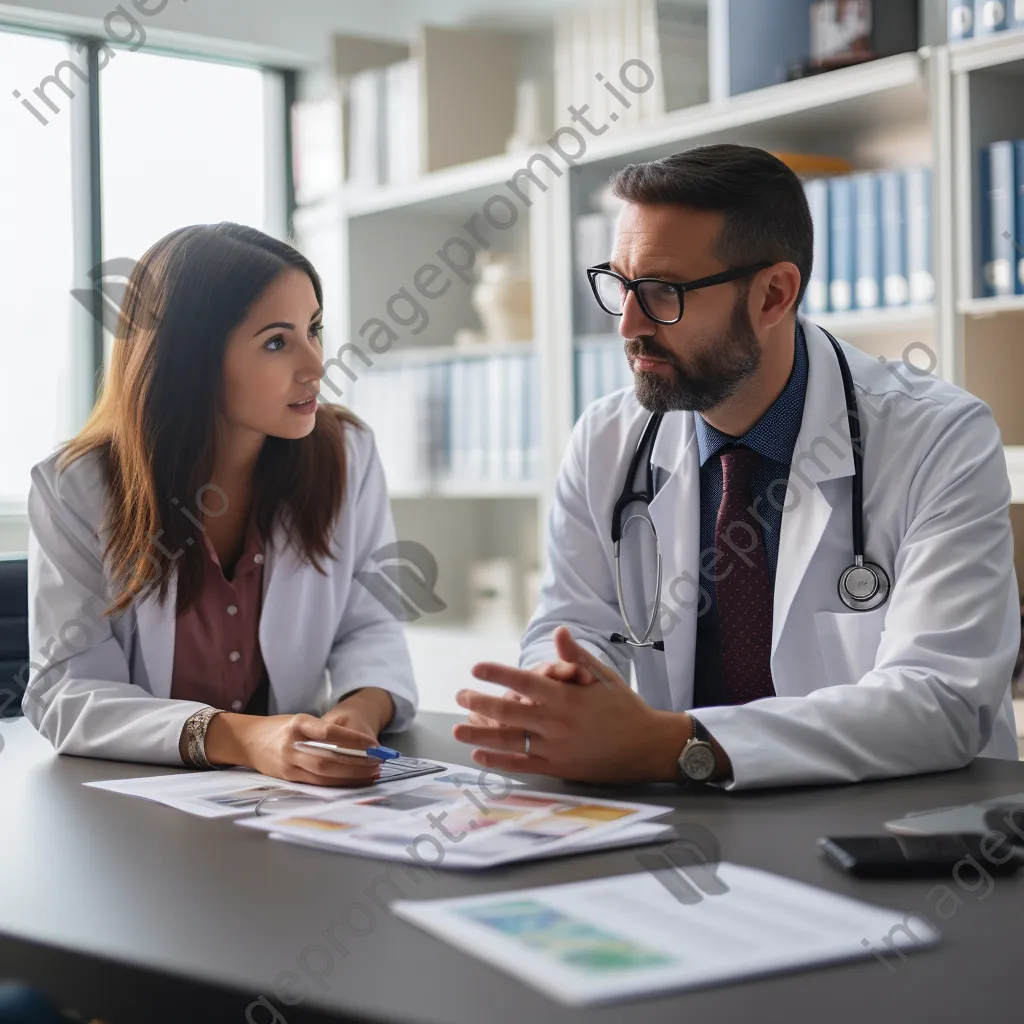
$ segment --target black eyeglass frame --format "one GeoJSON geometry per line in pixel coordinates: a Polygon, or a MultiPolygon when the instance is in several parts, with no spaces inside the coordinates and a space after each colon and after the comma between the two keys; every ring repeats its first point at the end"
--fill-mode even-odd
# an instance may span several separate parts
{"type": "Polygon", "coordinates": [[[594,296],[601,309],[610,315],[623,316],[623,310],[616,312],[608,309],[601,300],[596,280],[599,274],[613,277],[619,280],[627,292],[632,291],[636,296],[638,304],[646,317],[654,322],[665,325],[677,324],[682,318],[684,310],[684,296],[686,292],[736,280],[748,276],[773,265],[772,261],[763,261],[756,264],[731,269],[689,282],[672,282],[653,277],[645,277],[631,280],[612,270],[608,262],[587,269],[587,274],[594,296]],[[647,282],[670,286],[676,291],[679,303],[679,315],[673,319],[668,320],[654,316],[648,309],[638,287],[647,282]]]}

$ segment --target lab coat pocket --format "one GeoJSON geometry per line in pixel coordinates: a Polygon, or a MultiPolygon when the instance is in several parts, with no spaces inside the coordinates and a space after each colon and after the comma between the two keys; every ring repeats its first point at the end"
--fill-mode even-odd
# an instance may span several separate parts
{"type": "Polygon", "coordinates": [[[828,685],[854,684],[873,668],[882,633],[887,605],[867,612],[848,611],[840,612],[819,611],[814,613],[815,627],[828,685]]]}

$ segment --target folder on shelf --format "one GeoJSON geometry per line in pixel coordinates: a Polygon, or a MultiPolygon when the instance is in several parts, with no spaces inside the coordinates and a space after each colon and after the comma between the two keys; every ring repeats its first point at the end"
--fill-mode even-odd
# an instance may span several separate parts
{"type": "Polygon", "coordinates": [[[855,281],[854,296],[856,309],[877,309],[881,301],[880,271],[881,257],[881,236],[879,224],[879,201],[878,178],[875,173],[865,172],[853,176],[853,186],[855,193],[856,226],[855,235],[855,281]]]}
{"type": "Polygon", "coordinates": [[[502,375],[503,399],[505,410],[505,427],[506,433],[504,457],[504,471],[507,479],[515,481],[523,479],[525,463],[526,431],[525,417],[526,411],[524,393],[525,362],[523,356],[510,356],[505,359],[506,365],[502,375]]]}
{"type": "Polygon", "coordinates": [[[843,312],[852,309],[855,266],[855,195],[851,179],[847,177],[829,179],[830,232],[830,307],[832,311],[843,312]]]}
{"type": "Polygon", "coordinates": [[[1007,6],[1013,0],[975,0],[974,27],[974,35],[980,36],[1002,31],[1007,28],[1007,6]]]}
{"type": "Polygon", "coordinates": [[[474,358],[467,361],[467,372],[469,384],[468,460],[467,474],[470,479],[479,480],[485,476],[487,468],[487,455],[489,443],[489,423],[487,394],[488,386],[487,363],[485,359],[474,358]]]}
{"type": "Polygon", "coordinates": [[[463,479],[467,475],[469,434],[468,421],[468,393],[466,369],[467,360],[456,358],[451,361],[449,373],[449,446],[450,452],[449,459],[451,476],[455,479],[463,479]]]}
{"type": "Polygon", "coordinates": [[[813,258],[811,275],[804,295],[803,312],[807,315],[812,316],[829,311],[829,283],[830,279],[829,264],[829,181],[825,178],[817,178],[805,182],[804,187],[813,225],[813,258]]]}
{"type": "Polygon", "coordinates": [[[386,77],[384,68],[372,68],[353,75],[349,81],[348,90],[349,114],[348,160],[349,180],[351,185],[361,188],[372,188],[383,183],[386,173],[386,162],[384,126],[386,95],[386,77]]]}
{"type": "Polygon", "coordinates": [[[909,285],[907,271],[905,233],[905,177],[900,171],[886,171],[879,174],[879,195],[881,251],[882,304],[888,308],[906,305],[909,298],[909,285]]]}
{"type": "Polygon", "coordinates": [[[948,0],[948,40],[951,42],[972,37],[974,33],[974,5],[973,0],[948,0]]]}
{"type": "Polygon", "coordinates": [[[906,235],[907,269],[911,304],[926,304],[933,302],[935,291],[932,250],[932,172],[930,167],[909,168],[905,173],[906,235]]]}
{"type": "Polygon", "coordinates": [[[383,71],[385,82],[384,122],[386,139],[384,150],[386,165],[385,181],[389,184],[397,184],[415,180],[422,171],[421,132],[420,61],[408,60],[387,66],[383,71]]]}
{"type": "Polygon", "coordinates": [[[601,354],[602,395],[606,395],[618,390],[624,386],[622,375],[622,369],[624,365],[628,365],[621,345],[612,342],[603,346],[601,354]]]}
{"type": "Polygon", "coordinates": [[[1014,269],[1016,265],[1014,242],[1016,227],[1014,216],[1014,144],[1010,141],[1000,141],[983,148],[980,155],[981,247],[983,293],[987,296],[1004,296],[1014,293],[1014,269]]]}
{"type": "Polygon", "coordinates": [[[616,318],[602,310],[595,299],[586,272],[587,268],[608,261],[613,243],[614,225],[612,218],[605,212],[583,213],[576,219],[575,228],[576,255],[575,278],[575,296],[579,306],[576,319],[578,333],[600,333],[615,329],[612,325],[616,318]]]}
{"type": "Polygon", "coordinates": [[[499,481],[506,477],[506,461],[505,456],[508,440],[508,413],[505,400],[506,366],[508,361],[503,357],[490,357],[481,361],[486,380],[487,436],[487,453],[485,463],[486,475],[490,480],[499,481]]]}
{"type": "Polygon", "coordinates": [[[541,399],[538,360],[534,353],[526,357],[527,372],[525,393],[527,397],[527,412],[526,419],[527,429],[526,462],[526,477],[533,481],[539,480],[541,467],[541,399]]]}

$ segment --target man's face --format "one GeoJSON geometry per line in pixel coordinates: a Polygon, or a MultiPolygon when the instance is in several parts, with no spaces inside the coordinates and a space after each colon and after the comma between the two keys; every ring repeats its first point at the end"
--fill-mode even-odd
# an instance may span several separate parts
{"type": "MultiPolygon", "coordinates": [[[[626,297],[619,329],[634,378],[638,401],[649,411],[693,410],[704,413],[736,394],[745,382],[755,376],[761,364],[762,349],[750,321],[745,295],[747,278],[685,293],[683,319],[667,326],[647,318],[632,291],[626,297]]],[[[674,205],[645,205],[628,203],[620,216],[610,268],[628,278],[653,277],[680,284],[730,269],[711,254],[724,217],[719,213],[692,210],[674,205]]]]}

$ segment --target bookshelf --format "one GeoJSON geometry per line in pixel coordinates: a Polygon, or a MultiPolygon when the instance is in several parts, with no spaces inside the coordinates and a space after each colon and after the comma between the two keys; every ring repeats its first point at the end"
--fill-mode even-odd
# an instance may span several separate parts
{"type": "MultiPolygon", "coordinates": [[[[848,158],[856,170],[882,170],[924,165],[932,167],[932,262],[937,294],[933,304],[817,315],[821,325],[873,355],[897,360],[911,342],[927,345],[935,352],[938,374],[978,394],[992,407],[1003,434],[1013,491],[1018,577],[1024,581],[1024,411],[1019,382],[1024,380],[1024,296],[979,298],[975,267],[978,207],[973,159],[979,145],[1011,133],[1024,138],[1024,33],[1009,33],[947,45],[943,43],[854,67],[729,95],[729,1],[708,0],[710,100],[642,123],[618,125],[589,141],[574,170],[555,176],[540,168],[544,189],[530,188],[531,205],[520,207],[515,228],[486,235],[493,248],[522,260],[532,279],[532,340],[527,346],[536,360],[540,460],[532,480],[441,481],[429,486],[388,479],[400,535],[428,544],[441,566],[439,590],[450,607],[440,620],[411,625],[409,630],[441,628],[445,644],[475,641],[467,623],[466,570],[474,558],[512,557],[519,572],[544,567],[546,522],[557,472],[576,417],[577,353],[617,339],[581,328],[576,284],[575,222],[593,207],[593,195],[613,171],[627,162],[652,159],[698,145],[727,141],[848,158]]],[[[497,155],[369,191],[343,191],[297,217],[300,245],[308,235],[330,254],[336,290],[333,318],[355,339],[359,328],[455,232],[512,178],[538,148],[497,155]]],[[[396,367],[474,353],[452,345],[456,331],[477,325],[470,288],[453,278],[451,293],[431,307],[431,326],[415,337],[406,332],[380,360],[396,367]]],[[[481,346],[480,356],[503,354],[506,345],[481,346]]],[[[569,123],[563,111],[554,111],[554,125],[569,123]]]]}

